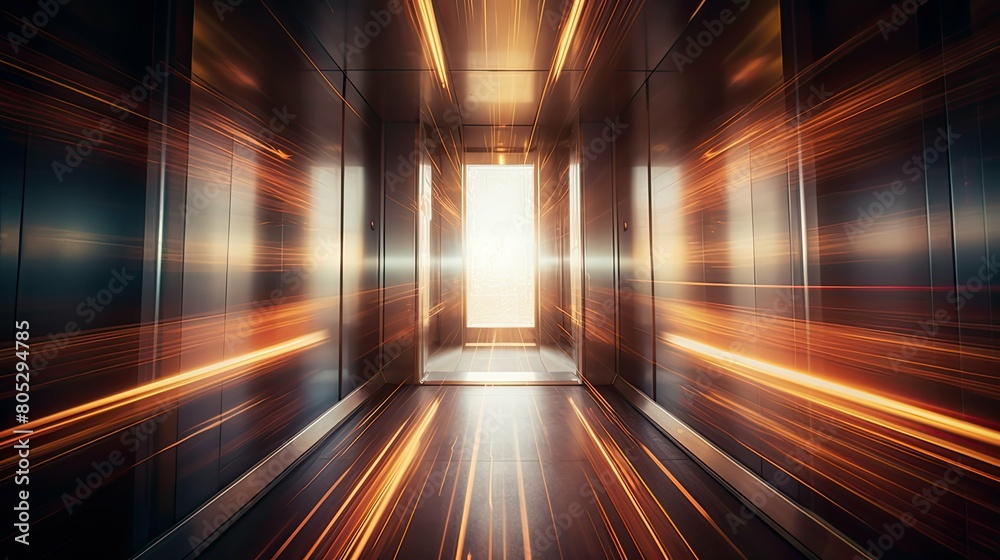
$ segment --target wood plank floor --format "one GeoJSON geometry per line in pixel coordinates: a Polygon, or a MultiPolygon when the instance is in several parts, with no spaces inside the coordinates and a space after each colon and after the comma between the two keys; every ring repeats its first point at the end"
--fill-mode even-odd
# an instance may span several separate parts
{"type": "Polygon", "coordinates": [[[743,519],[738,501],[612,391],[601,390],[596,398],[583,386],[544,387],[407,386],[386,389],[333,434],[203,553],[202,559],[296,558],[399,558],[403,559],[608,558],[800,558],[800,554],[758,518],[743,519]]]}

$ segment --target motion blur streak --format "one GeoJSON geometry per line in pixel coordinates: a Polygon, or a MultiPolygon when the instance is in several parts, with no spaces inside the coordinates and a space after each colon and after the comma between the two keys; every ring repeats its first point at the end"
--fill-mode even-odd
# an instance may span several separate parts
{"type": "MultiPolygon", "coordinates": [[[[648,491],[648,487],[638,478],[637,474],[621,452],[616,446],[610,447],[595,433],[593,428],[572,400],[570,401],[573,411],[585,429],[593,445],[591,449],[597,452],[591,461],[603,459],[604,464],[610,467],[624,492],[626,500],[619,499],[615,504],[615,508],[624,508],[627,504],[633,508],[630,513],[636,514],[649,534],[636,535],[630,527],[630,533],[634,539],[651,542],[664,558],[670,558],[658,536],[660,530],[653,527],[652,522],[640,502],[653,501],[675,531],[677,528],[659,503],[651,493],[637,496],[634,489],[642,488],[648,491]]],[[[695,554],[689,545],[684,541],[691,554],[695,554]]],[[[683,536],[678,532],[678,536],[683,540],[683,536]]]]}
{"type": "MultiPolygon", "coordinates": [[[[196,395],[207,387],[248,376],[253,372],[269,367],[299,352],[314,346],[328,339],[329,335],[326,331],[319,331],[215,363],[151,382],[141,386],[77,406],[25,424],[23,429],[32,431],[35,437],[44,437],[46,442],[36,448],[42,456],[55,451],[83,445],[108,433],[116,432],[123,425],[141,418],[145,411],[155,410],[160,403],[154,399],[167,397],[171,399],[188,398],[196,395]],[[100,421],[98,426],[90,426],[88,421],[100,421]],[[115,412],[119,412],[118,417],[108,416],[115,412]]],[[[16,457],[5,459],[1,464],[6,467],[16,462],[16,457]]],[[[4,439],[3,444],[16,444],[17,437],[4,439]]]]}
{"type": "Polygon", "coordinates": [[[743,356],[728,353],[720,349],[678,336],[667,334],[665,340],[680,347],[713,359],[714,363],[725,366],[732,374],[745,376],[779,391],[785,391],[873,423],[940,446],[1000,468],[1000,459],[994,454],[981,453],[942,439],[929,432],[914,432],[907,424],[887,423],[879,417],[881,412],[887,412],[902,420],[916,422],[933,429],[945,431],[961,438],[974,439],[994,447],[1000,447],[1000,433],[993,430],[952,417],[818,377],[791,370],[743,356]]]}
{"type": "MultiPolygon", "coordinates": [[[[282,537],[271,541],[268,533],[233,540],[226,536],[207,556],[259,547],[254,558],[406,558],[436,550],[438,558],[483,558],[507,556],[577,558],[603,546],[608,557],[714,558],[723,551],[730,556],[746,558],[737,542],[745,537],[728,537],[721,529],[726,516],[706,478],[693,478],[685,465],[679,469],[676,457],[665,462],[661,444],[636,446],[635,412],[625,410],[619,397],[580,389],[543,388],[524,400],[491,388],[475,394],[461,388],[449,387],[417,391],[407,388],[386,391],[339,435],[323,445],[316,460],[302,467],[295,484],[283,484],[273,499],[289,514],[274,527],[282,537]],[[552,454],[568,442],[545,435],[554,410],[568,415],[567,435],[580,449],[567,458],[552,454]],[[610,542],[600,546],[589,532],[606,534],[610,542]],[[672,487],[670,502],[660,501],[664,484],[672,487]],[[710,538],[702,531],[684,536],[694,526],[715,534],[710,538]],[[527,473],[546,472],[526,485],[527,473]]],[[[258,515],[252,513],[250,522],[256,524],[258,515]]]]}

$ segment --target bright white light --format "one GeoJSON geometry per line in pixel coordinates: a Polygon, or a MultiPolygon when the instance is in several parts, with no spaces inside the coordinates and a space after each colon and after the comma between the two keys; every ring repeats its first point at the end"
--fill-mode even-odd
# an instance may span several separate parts
{"type": "Polygon", "coordinates": [[[534,328],[536,259],[535,254],[534,171],[533,165],[467,165],[466,170],[465,197],[465,255],[467,287],[467,328],[534,328]]]}

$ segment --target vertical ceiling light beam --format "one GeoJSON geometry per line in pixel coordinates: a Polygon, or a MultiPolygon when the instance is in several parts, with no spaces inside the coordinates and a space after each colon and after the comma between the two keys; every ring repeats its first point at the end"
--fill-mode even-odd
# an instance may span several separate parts
{"type": "Polygon", "coordinates": [[[562,71],[571,46],[578,30],[584,5],[584,0],[574,0],[565,25],[562,30],[557,47],[551,70],[550,79],[550,83],[553,84],[557,81],[562,71]]]}
{"type": "Polygon", "coordinates": [[[569,53],[570,48],[578,31],[584,5],[584,0],[574,0],[565,23],[562,28],[551,67],[536,110],[535,119],[524,152],[524,161],[527,162],[529,147],[533,144],[538,124],[539,115],[548,93],[555,85],[560,76],[569,53]]]}
{"type": "Polygon", "coordinates": [[[445,91],[449,89],[442,41],[438,29],[436,18],[431,0],[414,0],[414,5],[419,25],[424,41],[427,52],[440,84],[445,91]]]}

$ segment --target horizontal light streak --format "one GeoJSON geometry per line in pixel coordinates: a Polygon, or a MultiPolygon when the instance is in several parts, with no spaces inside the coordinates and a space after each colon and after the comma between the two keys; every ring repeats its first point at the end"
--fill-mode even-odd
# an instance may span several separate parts
{"type": "MultiPolygon", "coordinates": [[[[147,383],[140,386],[69,408],[23,425],[22,429],[33,431],[34,436],[39,437],[47,433],[102,414],[108,413],[132,404],[147,400],[196,383],[217,382],[226,374],[257,366],[269,360],[290,354],[318,344],[330,337],[328,331],[321,330],[260,349],[147,383]]],[[[7,438],[2,444],[14,444],[17,438],[7,438]]],[[[13,460],[9,458],[2,461],[5,466],[13,460]]]]}
{"type": "Polygon", "coordinates": [[[862,415],[869,421],[925,441],[930,441],[947,448],[984,461],[995,466],[1000,466],[1000,460],[995,456],[986,455],[923,432],[919,432],[904,425],[886,422],[872,416],[868,411],[888,413],[903,420],[919,423],[931,428],[978,441],[993,446],[1000,446],[1000,433],[986,427],[919,407],[867,391],[744,356],[734,354],[700,342],[672,334],[664,334],[666,341],[676,346],[724,363],[732,363],[745,367],[751,372],[749,376],[765,381],[778,381],[778,384],[768,383],[773,387],[782,389],[782,384],[786,383],[844,401],[854,406],[845,407],[824,399],[818,403],[844,412],[862,415]]]}

